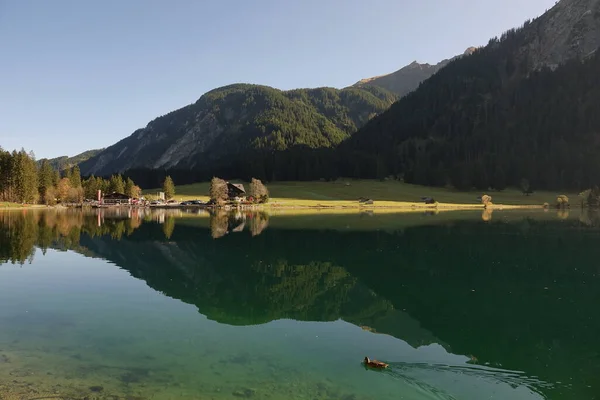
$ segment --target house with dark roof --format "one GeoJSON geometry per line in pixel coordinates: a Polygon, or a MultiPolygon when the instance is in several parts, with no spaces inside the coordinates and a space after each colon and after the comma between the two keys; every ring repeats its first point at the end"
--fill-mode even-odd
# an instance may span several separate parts
{"type": "Polygon", "coordinates": [[[238,197],[244,197],[246,196],[246,192],[243,184],[239,184],[227,182],[227,186],[228,194],[229,199],[234,199],[238,197]]]}
{"type": "Polygon", "coordinates": [[[112,192],[114,193],[107,194],[102,197],[102,204],[107,205],[130,205],[132,202],[132,198],[125,194],[116,192],[112,192]]]}

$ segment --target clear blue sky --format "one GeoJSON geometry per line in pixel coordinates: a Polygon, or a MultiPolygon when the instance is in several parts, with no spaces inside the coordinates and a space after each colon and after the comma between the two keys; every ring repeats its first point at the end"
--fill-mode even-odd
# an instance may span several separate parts
{"type": "Polygon", "coordinates": [[[486,44],[489,38],[542,13],[554,4],[555,0],[199,0],[51,0],[0,0],[0,146],[8,150],[24,148],[35,152],[38,158],[73,155],[88,149],[108,146],[127,136],[156,117],[193,102],[210,89],[237,82],[259,83],[283,89],[325,86],[344,87],[366,77],[392,72],[413,61],[434,63],[462,52],[469,46],[486,44]]]}

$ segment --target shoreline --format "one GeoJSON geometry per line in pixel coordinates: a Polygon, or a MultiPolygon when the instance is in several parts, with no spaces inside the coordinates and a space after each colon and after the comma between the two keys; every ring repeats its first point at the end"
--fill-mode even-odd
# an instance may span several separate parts
{"type": "Polygon", "coordinates": [[[284,204],[276,202],[259,208],[283,209],[318,209],[322,210],[329,209],[335,210],[340,209],[357,210],[361,211],[376,210],[396,210],[400,211],[439,210],[449,211],[472,210],[482,210],[486,209],[497,210],[522,209],[542,209],[544,205],[518,205],[496,204],[487,207],[482,204],[447,203],[429,204],[402,202],[383,201],[372,205],[348,204],[323,204],[323,202],[317,202],[317,204],[284,204]]]}
{"type": "MultiPolygon", "coordinates": [[[[267,204],[245,205],[236,206],[232,205],[220,208],[225,211],[230,210],[283,211],[293,210],[338,211],[349,211],[368,212],[372,211],[395,212],[439,211],[496,210],[543,209],[543,205],[492,204],[486,208],[483,204],[445,203],[431,204],[389,201],[381,201],[374,204],[366,205],[359,204],[353,201],[334,200],[330,201],[275,199],[267,204]]],[[[0,210],[51,210],[75,208],[82,208],[58,205],[54,206],[40,205],[0,205],[0,210]]],[[[148,207],[128,206],[115,206],[101,207],[105,209],[144,208],[166,210],[183,210],[212,209],[212,207],[200,206],[152,206],[148,207]]]]}

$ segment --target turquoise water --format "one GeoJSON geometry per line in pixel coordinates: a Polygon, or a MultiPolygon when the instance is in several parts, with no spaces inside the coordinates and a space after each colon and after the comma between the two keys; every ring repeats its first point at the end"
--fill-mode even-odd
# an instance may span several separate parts
{"type": "Polygon", "coordinates": [[[594,399],[598,392],[596,378],[600,368],[597,305],[600,299],[597,265],[600,233],[592,220],[558,219],[548,215],[497,217],[486,223],[478,215],[458,214],[456,218],[434,216],[346,216],[311,218],[261,215],[227,216],[101,215],[74,212],[24,213],[0,213],[0,398],[196,399],[594,399]],[[366,370],[360,363],[365,356],[389,362],[388,371],[366,370]]]}

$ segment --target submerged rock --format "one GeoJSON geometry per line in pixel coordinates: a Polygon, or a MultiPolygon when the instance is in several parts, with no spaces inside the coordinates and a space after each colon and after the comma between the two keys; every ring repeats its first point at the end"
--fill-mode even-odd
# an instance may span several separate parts
{"type": "Polygon", "coordinates": [[[242,398],[249,398],[254,396],[256,392],[256,390],[255,389],[247,388],[242,388],[244,389],[237,390],[232,393],[234,396],[242,398]]]}

